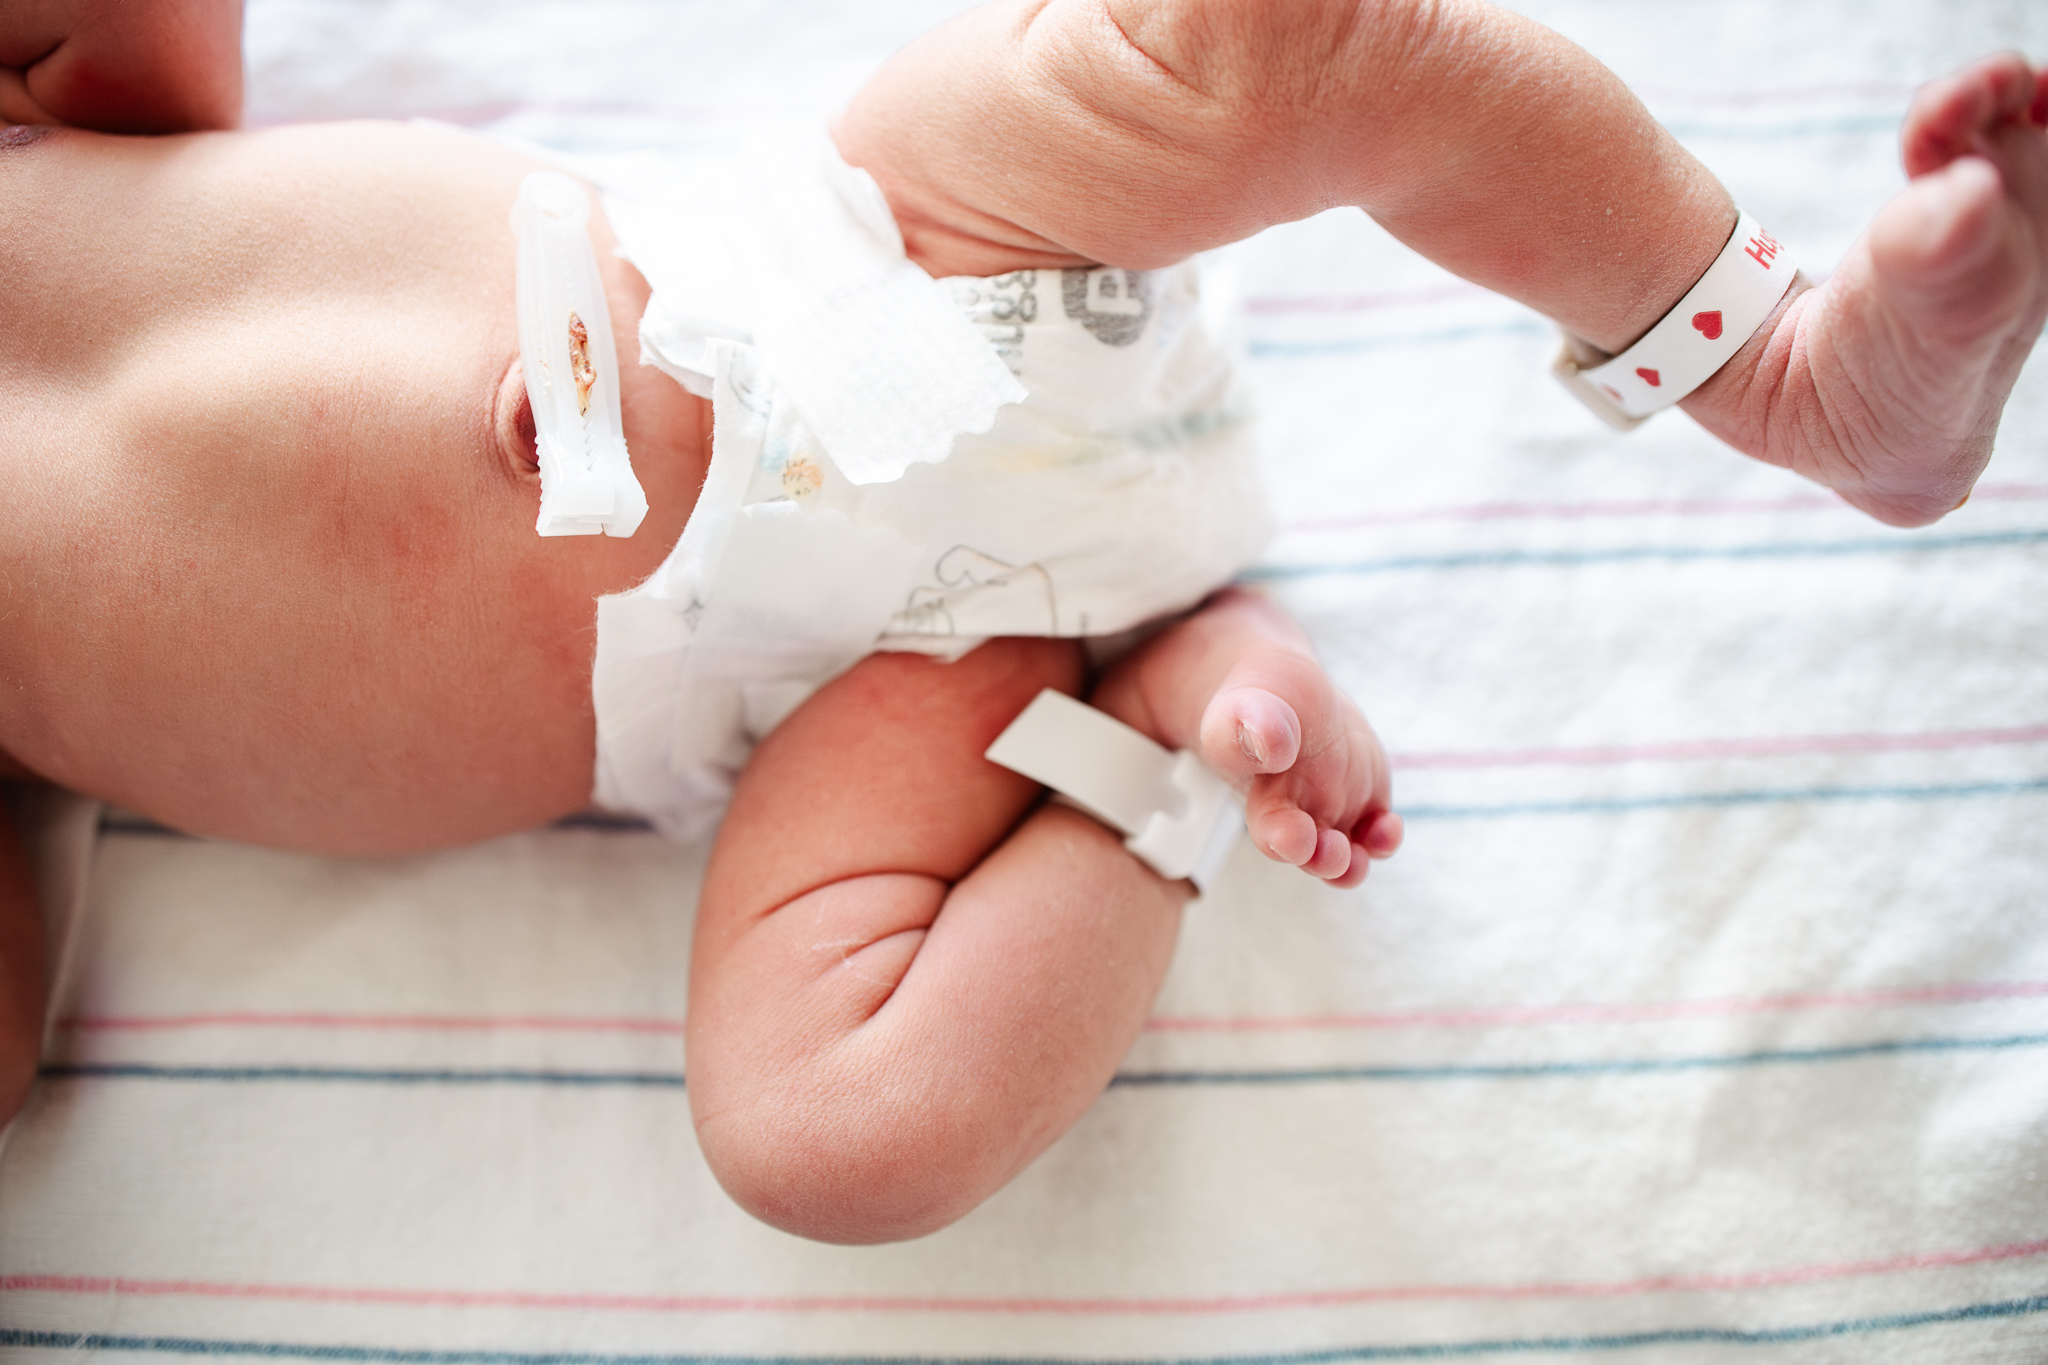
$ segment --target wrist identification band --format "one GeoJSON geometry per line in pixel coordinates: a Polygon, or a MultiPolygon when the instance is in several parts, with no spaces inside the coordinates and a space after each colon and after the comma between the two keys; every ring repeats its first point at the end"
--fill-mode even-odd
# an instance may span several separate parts
{"type": "Polygon", "coordinates": [[[1169,752],[1135,729],[1067,695],[1048,688],[1040,693],[984,752],[987,759],[1046,785],[1089,815],[1125,835],[1125,847],[1165,879],[1191,879],[1199,892],[1205,890],[1220,870],[1244,827],[1242,809],[1229,785],[1190,751],[1169,752]]]}
{"type": "Polygon", "coordinates": [[[522,372],[534,420],[542,493],[536,529],[541,536],[599,534],[630,538],[647,512],[645,495],[632,469],[623,433],[617,363],[608,307],[588,229],[590,201],[583,187],[562,173],[541,170],[523,180],[511,216],[517,240],[516,293],[522,372]]]}
{"type": "Polygon", "coordinates": [[[1741,213],[1730,240],[1702,277],[1668,314],[1623,353],[1612,357],[1569,334],[1552,370],[1572,393],[1610,424],[1624,431],[1690,395],[1733,357],[1766,320],[1792,284],[1798,268],[1789,255],[1748,213],[1741,213]]]}

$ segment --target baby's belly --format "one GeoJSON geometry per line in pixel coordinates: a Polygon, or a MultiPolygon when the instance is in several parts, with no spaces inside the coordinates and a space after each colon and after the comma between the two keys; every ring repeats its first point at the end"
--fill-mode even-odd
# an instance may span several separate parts
{"type": "MultiPolygon", "coordinates": [[[[343,854],[393,852],[465,842],[550,819],[587,803],[594,757],[590,686],[596,597],[650,573],[681,531],[701,461],[702,420],[665,377],[627,393],[628,440],[655,509],[632,540],[537,537],[534,477],[499,436],[499,396],[517,350],[509,206],[526,163],[490,145],[444,133],[364,125],[146,142],[63,135],[0,152],[0,328],[34,340],[0,360],[0,724],[0,744],[39,774],[194,832],[343,854]]],[[[615,327],[632,337],[637,275],[610,264],[615,327]]]]}

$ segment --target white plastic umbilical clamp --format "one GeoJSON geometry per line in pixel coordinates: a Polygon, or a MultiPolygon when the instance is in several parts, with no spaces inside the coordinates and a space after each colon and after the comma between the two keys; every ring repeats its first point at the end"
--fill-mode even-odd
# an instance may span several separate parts
{"type": "Polygon", "coordinates": [[[588,231],[590,200],[582,186],[561,172],[541,171],[525,177],[511,213],[517,240],[517,306],[522,368],[535,426],[543,496],[536,529],[541,536],[599,534],[630,537],[648,510],[644,493],[631,467],[621,419],[618,366],[606,298],[588,231]]]}
{"type": "Polygon", "coordinates": [[[1092,816],[1125,835],[1125,847],[1166,879],[1190,879],[1204,891],[1220,870],[1244,827],[1241,806],[1229,785],[1190,751],[1170,752],[1136,730],[1098,710],[1052,689],[1043,690],[985,751],[986,758],[1052,788],[1092,816]]]}

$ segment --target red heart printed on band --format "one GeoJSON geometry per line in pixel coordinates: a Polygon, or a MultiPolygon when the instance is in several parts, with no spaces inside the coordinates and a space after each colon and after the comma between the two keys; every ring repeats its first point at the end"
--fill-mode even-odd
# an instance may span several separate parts
{"type": "Polygon", "coordinates": [[[1623,401],[1623,397],[1621,393],[1610,385],[1603,384],[1599,386],[1609,395],[1609,397],[1618,404],[1623,401]]]}
{"type": "Polygon", "coordinates": [[[1691,325],[1710,341],[1716,340],[1723,334],[1723,314],[1718,310],[1696,313],[1691,320],[1691,325]]]}
{"type": "Polygon", "coordinates": [[[1660,373],[1654,369],[1638,367],[1635,373],[1652,387],[1659,387],[1661,383],[1660,373]]]}

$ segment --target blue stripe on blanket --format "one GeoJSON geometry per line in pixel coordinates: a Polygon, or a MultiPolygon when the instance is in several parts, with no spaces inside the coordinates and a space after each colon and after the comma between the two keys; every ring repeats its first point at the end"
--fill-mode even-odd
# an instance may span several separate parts
{"type": "Polygon", "coordinates": [[[1330,1067],[1295,1070],[1214,1072],[1192,1071],[1120,1074],[1112,1079],[1111,1086],[1303,1084],[1349,1081],[1491,1080],[1603,1075],[1621,1075],[1832,1062],[1913,1053],[2004,1050],[2048,1046],[2048,1033],[1978,1038],[1927,1038],[1892,1040],[1819,1048],[1770,1050],[1748,1053],[1583,1061],[1423,1066],[1330,1067]]]}
{"type": "Polygon", "coordinates": [[[1240,576],[1247,581],[1269,581],[1331,575],[1360,575],[1421,570],[1537,566],[1570,566],[1655,559],[1686,561],[1695,560],[1781,558],[1842,555],[1924,553],[2048,542],[2048,527],[1941,537],[1916,537],[1903,534],[1895,538],[1847,540],[1830,542],[1787,542],[1722,546],[1665,545],[1628,546],[1589,550],[1503,550],[1427,556],[1406,556],[1346,562],[1255,566],[1240,576]]]}
{"type": "Polygon", "coordinates": [[[1255,358],[1297,357],[1356,353],[1389,348],[1407,349],[1422,346],[1452,344],[1492,336],[1556,336],[1556,327],[1532,320],[1518,320],[1509,322],[1469,325],[1418,332],[1410,332],[1370,337],[1304,342],[1254,341],[1248,345],[1248,353],[1255,358]]]}
{"type": "Polygon", "coordinates": [[[1687,1344],[1764,1347],[1953,1324],[2019,1318],[2048,1312],[2048,1294],[1927,1311],[1853,1318],[1776,1328],[1747,1329],[1716,1327],[1679,1328],[1578,1336],[1510,1337],[1434,1343],[1363,1345],[1290,1352],[1200,1357],[1121,1357],[1112,1361],[1073,1357],[780,1355],[684,1354],[438,1350],[56,1332],[0,1328],[0,1346],[77,1352],[116,1351],[378,1363],[382,1365],[1322,1365],[1339,1362],[1458,1358],[1493,1354],[1538,1355],[1578,1352],[1639,1350],[1647,1347],[1687,1344]]]}
{"type": "MultiPolygon", "coordinates": [[[[1870,1057],[1922,1053],[1996,1051],[2048,1046],[2048,1033],[1982,1037],[1933,1037],[1884,1040],[1830,1047],[1686,1056],[1516,1063],[1409,1066],[1397,1065],[1257,1071],[1193,1071],[1120,1073],[1109,1082],[1113,1086],[1300,1084],[1346,1081],[1417,1081],[1621,1075],[1846,1061],[1870,1057]]],[[[685,1074],[503,1069],[477,1070],[275,1066],[177,1066],[111,1063],[47,1065],[38,1074],[48,1081],[125,1080],[218,1083],[310,1082],[397,1085],[520,1085],[684,1089],[685,1074]]]]}
{"type": "Polygon", "coordinates": [[[1403,819],[1474,819],[1563,814],[1610,813],[1654,809],[1827,801],[1964,799],[2048,790],[2048,778],[1955,785],[1838,787],[1687,793],[1464,806],[1401,806],[1403,819]]]}

